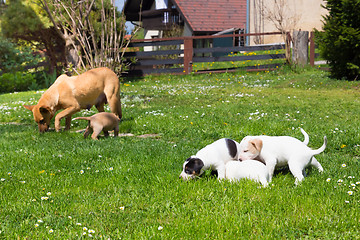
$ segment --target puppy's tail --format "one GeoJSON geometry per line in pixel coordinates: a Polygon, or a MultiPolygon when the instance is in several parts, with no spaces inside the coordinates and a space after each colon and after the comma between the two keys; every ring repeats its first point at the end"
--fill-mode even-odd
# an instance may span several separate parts
{"type": "Polygon", "coordinates": [[[324,136],[324,142],[322,146],[318,149],[314,150],[312,150],[312,154],[315,155],[319,154],[325,150],[327,143],[327,138],[328,137],[324,136]]]}
{"type": "Polygon", "coordinates": [[[89,122],[90,118],[91,117],[78,117],[73,119],[74,120],[88,120],[89,122]]]}
{"type": "Polygon", "coordinates": [[[306,145],[308,145],[309,141],[309,136],[305,131],[304,129],[300,128],[301,131],[304,136],[304,141],[302,142],[306,145]]]}

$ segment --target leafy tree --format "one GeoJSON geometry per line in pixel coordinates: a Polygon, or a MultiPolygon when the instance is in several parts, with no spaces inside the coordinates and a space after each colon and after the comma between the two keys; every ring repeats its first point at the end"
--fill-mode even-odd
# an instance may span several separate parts
{"type": "Polygon", "coordinates": [[[95,67],[106,66],[118,72],[122,71],[122,57],[127,45],[124,39],[125,31],[125,21],[123,17],[114,6],[111,0],[83,0],[79,1],[71,0],[10,0],[1,21],[2,31],[6,37],[10,37],[17,40],[23,40],[28,41],[37,46],[38,49],[44,48],[51,61],[53,67],[58,67],[59,62],[63,63],[67,68],[76,71],[80,71],[95,67]]]}
{"type": "Polygon", "coordinates": [[[23,47],[20,49],[14,44],[8,40],[3,38],[0,35],[0,74],[5,73],[20,71],[24,70],[24,64],[32,64],[36,65],[39,61],[37,57],[32,55],[31,50],[31,49],[27,47],[23,47]]]}
{"type": "Polygon", "coordinates": [[[51,72],[55,70],[59,73],[62,67],[62,66],[57,63],[64,63],[64,44],[61,38],[57,34],[54,28],[49,20],[45,11],[34,1],[30,0],[26,1],[18,0],[8,0],[6,2],[7,6],[1,16],[1,32],[4,37],[11,39],[21,45],[31,45],[36,50],[44,51],[50,61],[50,65],[49,67],[51,72]]]}
{"type": "Polygon", "coordinates": [[[339,79],[358,80],[360,71],[360,0],[327,0],[324,8],[328,10],[328,15],[324,17],[324,26],[323,28],[324,32],[317,31],[317,42],[319,46],[321,55],[328,61],[331,68],[331,72],[332,76],[339,79]]]}

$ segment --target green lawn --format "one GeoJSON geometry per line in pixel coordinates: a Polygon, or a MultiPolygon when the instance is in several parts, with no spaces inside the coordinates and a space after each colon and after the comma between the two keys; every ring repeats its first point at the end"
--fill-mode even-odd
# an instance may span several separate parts
{"type": "MultiPolygon", "coordinates": [[[[267,73],[233,73],[180,76],[169,75],[148,77],[122,82],[123,120],[120,125],[121,133],[131,133],[135,136],[102,138],[98,141],[83,138],[76,130],[84,129],[87,123],[83,121],[74,121],[71,131],[39,133],[30,111],[23,108],[22,104],[35,104],[43,92],[25,92],[0,95],[0,239],[217,239],[360,239],[360,83],[334,80],[329,78],[327,73],[312,68],[295,73],[281,70],[267,73]],[[207,172],[203,177],[195,181],[184,182],[178,178],[184,160],[206,145],[222,137],[227,137],[239,141],[245,136],[259,134],[292,136],[304,140],[299,127],[304,128],[310,136],[310,147],[317,148],[322,145],[324,134],[328,139],[328,148],[316,157],[325,169],[321,175],[314,169],[307,169],[308,176],[301,185],[295,187],[293,176],[287,170],[279,171],[268,188],[261,188],[259,184],[245,180],[237,183],[219,182],[207,172]],[[154,134],[149,137],[138,137],[144,134],[154,134]]],[[[92,115],[97,111],[81,111],[75,116],[92,115]]]]}

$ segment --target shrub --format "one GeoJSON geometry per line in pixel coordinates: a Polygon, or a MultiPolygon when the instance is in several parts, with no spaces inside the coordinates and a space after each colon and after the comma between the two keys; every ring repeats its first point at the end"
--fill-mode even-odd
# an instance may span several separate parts
{"type": "Polygon", "coordinates": [[[324,8],[329,11],[328,15],[324,17],[324,26],[323,28],[324,32],[317,32],[317,42],[319,46],[321,56],[328,61],[331,68],[331,75],[334,77],[339,79],[358,80],[360,69],[360,0],[328,0],[324,8]]]}
{"type": "Polygon", "coordinates": [[[5,73],[1,75],[0,76],[0,93],[29,90],[32,85],[33,87],[36,83],[36,80],[34,74],[28,73],[17,72],[15,73],[5,73]]]}
{"type": "Polygon", "coordinates": [[[0,38],[0,70],[1,68],[0,74],[3,73],[19,71],[23,70],[24,66],[27,65],[35,65],[39,63],[40,59],[39,57],[35,56],[34,57],[31,50],[29,47],[23,46],[20,47],[16,45],[10,41],[1,37],[0,38]]]}

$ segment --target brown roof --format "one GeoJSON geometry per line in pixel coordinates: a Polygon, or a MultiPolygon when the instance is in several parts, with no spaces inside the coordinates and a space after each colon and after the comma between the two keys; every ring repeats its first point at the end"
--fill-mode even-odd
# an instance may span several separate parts
{"type": "Polygon", "coordinates": [[[246,28],[246,0],[172,0],[174,2],[186,21],[194,32],[200,32],[204,31],[209,32],[217,32],[232,28],[246,28]]]}

